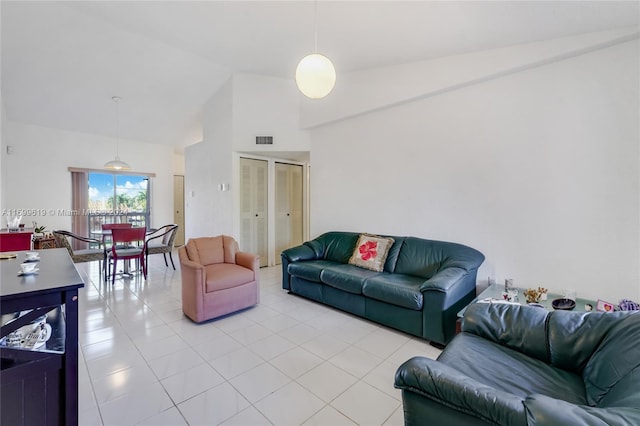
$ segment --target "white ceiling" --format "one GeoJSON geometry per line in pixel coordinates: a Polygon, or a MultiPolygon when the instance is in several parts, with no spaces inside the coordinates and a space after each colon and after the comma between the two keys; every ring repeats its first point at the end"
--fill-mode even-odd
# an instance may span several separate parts
{"type": "MultiPolygon", "coordinates": [[[[202,140],[201,110],[204,104],[234,72],[251,72],[292,79],[298,59],[314,50],[314,1],[107,1],[35,2],[3,0],[1,4],[1,69],[2,99],[7,117],[14,121],[76,131],[114,136],[116,131],[113,95],[120,95],[120,137],[181,147],[202,140]]],[[[595,31],[639,25],[639,3],[635,1],[575,1],[493,2],[471,1],[321,1],[317,4],[318,50],[328,55],[335,64],[339,78],[341,73],[595,31]]]]}

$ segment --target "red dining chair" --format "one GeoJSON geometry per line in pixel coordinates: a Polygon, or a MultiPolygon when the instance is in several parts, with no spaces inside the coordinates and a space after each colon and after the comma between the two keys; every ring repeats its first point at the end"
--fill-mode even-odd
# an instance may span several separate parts
{"type": "Polygon", "coordinates": [[[111,238],[112,232],[112,230],[116,228],[120,229],[124,228],[125,229],[132,228],[132,224],[130,223],[108,223],[106,224],[101,224],[102,236],[103,245],[105,242],[106,244],[106,240],[111,238]]]}
{"type": "Polygon", "coordinates": [[[111,223],[109,224],[102,224],[101,226],[103,230],[111,230],[117,228],[123,229],[132,228],[132,224],[130,223],[111,223]]]}
{"type": "MultiPolygon", "coordinates": [[[[115,284],[116,267],[118,260],[123,260],[127,262],[132,259],[136,259],[141,266],[144,278],[146,279],[147,275],[145,260],[145,240],[146,228],[142,227],[136,228],[112,228],[112,245],[111,249],[108,253],[108,259],[109,273],[112,279],[112,284],[115,284]]],[[[125,272],[128,264],[125,262],[125,272]]]]}

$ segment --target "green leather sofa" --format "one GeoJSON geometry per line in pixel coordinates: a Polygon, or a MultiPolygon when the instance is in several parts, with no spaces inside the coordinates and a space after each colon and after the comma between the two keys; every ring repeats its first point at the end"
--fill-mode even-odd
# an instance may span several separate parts
{"type": "Polygon", "coordinates": [[[640,311],[604,313],[592,312],[547,311],[534,307],[476,303],[467,309],[462,325],[462,332],[453,339],[436,361],[420,357],[411,358],[398,368],[394,385],[402,391],[405,425],[472,425],[487,424],[516,426],[521,425],[640,425],[640,311]]]}
{"type": "Polygon", "coordinates": [[[385,325],[443,345],[449,342],[454,336],[457,313],[476,296],[476,272],[485,257],[475,249],[456,243],[429,240],[412,237],[392,236],[394,243],[391,247],[382,272],[377,272],[352,265],[348,263],[357,243],[360,233],[348,232],[327,232],[312,240],[281,252],[283,288],[295,294],[309,298],[385,325]]]}

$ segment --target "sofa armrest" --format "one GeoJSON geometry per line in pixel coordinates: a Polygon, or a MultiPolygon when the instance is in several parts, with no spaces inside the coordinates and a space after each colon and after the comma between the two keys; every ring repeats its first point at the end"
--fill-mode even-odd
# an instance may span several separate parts
{"type": "Polygon", "coordinates": [[[430,278],[422,283],[419,288],[423,295],[423,337],[433,342],[445,345],[455,336],[457,313],[469,303],[476,296],[476,270],[467,270],[456,267],[448,267],[442,269],[430,278]]]}
{"type": "Polygon", "coordinates": [[[487,422],[493,424],[526,425],[525,410],[521,398],[514,395],[483,384],[442,363],[423,357],[414,357],[401,365],[398,369],[395,376],[395,387],[407,391],[416,393],[452,409],[474,416],[487,422]]]}
{"type": "Polygon", "coordinates": [[[467,307],[461,326],[462,331],[474,334],[543,361],[550,362],[549,345],[547,339],[548,312],[543,309],[526,306],[501,304],[481,303],[473,303],[467,307]]]}
{"type": "Polygon", "coordinates": [[[640,425],[640,409],[635,407],[613,407],[601,408],[572,404],[568,402],[537,394],[534,394],[527,397],[524,402],[528,424],[531,425],[545,426],[568,425],[578,426],[582,425],[587,426],[600,425],[605,426],[640,425]]]}
{"type": "Polygon", "coordinates": [[[206,278],[205,267],[189,259],[186,252],[186,249],[183,245],[178,251],[180,260],[181,278],[182,286],[181,284],[182,306],[183,312],[193,320],[199,322],[205,320],[203,307],[206,290],[205,282],[206,278]]]}
{"type": "Polygon", "coordinates": [[[242,266],[255,272],[259,271],[259,256],[255,254],[246,252],[242,252],[238,251],[240,252],[236,252],[236,265],[242,266]]]}
{"type": "Polygon", "coordinates": [[[281,253],[281,257],[289,262],[293,262],[307,260],[312,260],[316,259],[316,254],[314,250],[308,246],[303,244],[299,246],[293,247],[285,250],[281,253]]]}
{"type": "Polygon", "coordinates": [[[422,292],[430,290],[434,290],[446,292],[464,277],[469,273],[465,270],[460,268],[446,268],[441,270],[432,277],[424,282],[419,289],[422,292]]]}
{"type": "Polygon", "coordinates": [[[205,270],[204,266],[196,262],[188,260],[181,259],[180,263],[181,265],[182,277],[183,285],[185,281],[191,284],[192,282],[191,286],[195,286],[201,289],[201,294],[204,294],[205,270]]]}
{"type": "Polygon", "coordinates": [[[316,252],[312,248],[305,244],[284,250],[281,254],[282,280],[282,288],[289,291],[291,287],[291,278],[288,272],[288,265],[293,262],[308,260],[313,260],[317,258],[316,252]]]}
{"type": "Polygon", "coordinates": [[[189,260],[181,259],[181,265],[186,267],[188,269],[199,270],[203,270],[204,272],[204,266],[196,262],[189,260]]]}

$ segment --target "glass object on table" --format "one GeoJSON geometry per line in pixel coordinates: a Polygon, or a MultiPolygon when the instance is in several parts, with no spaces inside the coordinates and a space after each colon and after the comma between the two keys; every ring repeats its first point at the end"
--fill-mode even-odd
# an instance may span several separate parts
{"type": "Polygon", "coordinates": [[[8,231],[12,232],[16,232],[19,231],[20,227],[20,223],[22,219],[22,216],[7,216],[7,227],[8,231]]]}
{"type": "MultiPolygon", "coordinates": [[[[485,301],[485,303],[516,303],[505,301],[503,295],[504,291],[504,287],[500,285],[493,285],[488,287],[469,303],[471,304],[480,301],[485,301]]],[[[595,302],[592,300],[575,297],[576,306],[574,310],[582,312],[588,311],[588,305],[595,306],[595,302]]],[[[549,311],[553,311],[552,303],[554,299],[563,298],[563,295],[555,293],[549,293],[547,299],[548,300],[540,300],[539,303],[543,308],[549,311]]],[[[462,318],[468,305],[458,312],[457,317],[462,318]]],[[[516,288],[521,294],[523,289],[516,288]]],[[[518,304],[524,304],[522,299],[518,304]]]]}

